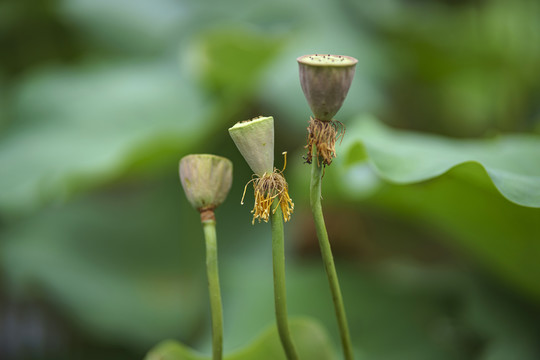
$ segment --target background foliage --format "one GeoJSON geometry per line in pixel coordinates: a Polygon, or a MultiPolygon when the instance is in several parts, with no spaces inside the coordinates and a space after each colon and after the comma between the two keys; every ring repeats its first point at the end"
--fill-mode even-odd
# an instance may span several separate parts
{"type": "Polygon", "coordinates": [[[298,325],[316,333],[326,331],[337,349],[337,331],[308,206],[308,167],[301,162],[309,109],[299,86],[295,57],[318,52],[345,54],[359,58],[356,76],[343,108],[337,116],[348,128],[338,159],[326,172],[323,186],[325,212],[335,252],[356,353],[360,359],[538,359],[540,327],[540,80],[540,4],[535,0],[468,0],[298,1],[48,0],[10,0],[0,3],[0,354],[1,359],[140,359],[159,341],[172,337],[208,355],[210,334],[202,236],[197,213],[188,206],[177,178],[177,160],[189,153],[213,153],[231,158],[235,164],[233,188],[227,202],[217,211],[221,274],[225,312],[225,351],[230,354],[244,347],[273,322],[269,226],[251,224],[250,208],[239,204],[243,187],[252,175],[225,131],[237,121],[263,114],[276,118],[276,154],[289,150],[288,176],[296,214],[287,226],[289,307],[292,315],[315,317],[327,329],[300,319],[298,325]]]}

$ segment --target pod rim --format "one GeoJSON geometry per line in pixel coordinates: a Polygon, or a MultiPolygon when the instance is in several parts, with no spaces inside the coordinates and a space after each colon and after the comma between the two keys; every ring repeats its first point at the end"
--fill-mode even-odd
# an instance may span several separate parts
{"type": "Polygon", "coordinates": [[[297,62],[304,65],[320,67],[348,67],[356,65],[358,61],[356,58],[349,56],[344,55],[322,54],[307,54],[309,55],[304,55],[297,58],[297,62]],[[333,61],[328,61],[326,58],[329,58],[333,61]],[[321,57],[324,59],[317,59],[321,57]]]}
{"type": "Polygon", "coordinates": [[[255,123],[266,121],[274,118],[271,116],[259,116],[254,118],[237,122],[235,125],[228,129],[229,131],[234,130],[236,130],[252,124],[255,123]]]}

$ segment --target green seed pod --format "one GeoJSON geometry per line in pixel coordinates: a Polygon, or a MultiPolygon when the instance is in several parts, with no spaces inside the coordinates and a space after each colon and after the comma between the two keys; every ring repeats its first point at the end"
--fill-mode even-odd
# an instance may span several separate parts
{"type": "Polygon", "coordinates": [[[229,133],[240,152],[254,173],[261,177],[266,173],[269,174],[273,172],[274,166],[274,120],[272,116],[266,117],[261,116],[250,120],[239,122],[229,129],[229,133]]]}
{"type": "Polygon", "coordinates": [[[231,187],[232,183],[232,162],[223,157],[207,154],[192,154],[182,158],[179,165],[179,174],[182,185],[188,199],[192,206],[201,212],[205,210],[213,209],[220,205],[226,198],[231,187]]]}
{"type": "Polygon", "coordinates": [[[355,73],[355,66],[358,60],[352,57],[337,55],[316,55],[305,55],[298,58],[300,79],[302,89],[310,107],[316,119],[323,121],[331,121],[342,105],[346,97],[355,73]]]}

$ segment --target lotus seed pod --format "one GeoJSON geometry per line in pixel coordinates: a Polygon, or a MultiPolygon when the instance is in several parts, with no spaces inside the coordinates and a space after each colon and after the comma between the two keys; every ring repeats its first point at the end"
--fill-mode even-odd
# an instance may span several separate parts
{"type": "Polygon", "coordinates": [[[193,207],[200,211],[209,209],[213,209],[223,203],[227,196],[232,184],[232,162],[224,157],[206,154],[192,154],[182,158],[179,165],[179,169],[180,179],[184,190],[189,201],[193,207]]]}
{"type": "Polygon", "coordinates": [[[274,120],[272,116],[266,117],[261,116],[250,120],[239,122],[229,129],[230,135],[242,155],[254,173],[261,177],[266,173],[269,174],[273,172],[274,164],[274,120]]]}
{"type": "Polygon", "coordinates": [[[355,71],[355,66],[359,60],[349,56],[333,55],[316,55],[305,55],[298,58],[300,79],[301,86],[310,107],[316,119],[323,121],[331,121],[342,105],[348,93],[355,71]]]}

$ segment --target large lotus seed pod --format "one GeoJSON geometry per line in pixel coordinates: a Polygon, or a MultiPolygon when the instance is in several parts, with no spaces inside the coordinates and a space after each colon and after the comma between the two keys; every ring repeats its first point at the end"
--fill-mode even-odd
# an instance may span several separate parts
{"type": "Polygon", "coordinates": [[[272,116],[266,117],[261,116],[250,120],[239,122],[229,129],[230,135],[242,155],[254,173],[261,177],[266,173],[269,174],[273,172],[274,166],[274,120],[272,116]]]}
{"type": "Polygon", "coordinates": [[[300,79],[302,89],[315,118],[322,121],[331,121],[342,105],[346,97],[355,73],[355,66],[358,60],[350,56],[332,55],[324,55],[317,54],[313,55],[305,55],[298,58],[300,79]]]}
{"type": "Polygon", "coordinates": [[[192,154],[182,158],[179,165],[179,169],[180,179],[188,200],[194,208],[200,211],[209,209],[213,209],[223,203],[227,196],[232,184],[232,162],[224,157],[206,154],[192,154]]]}

